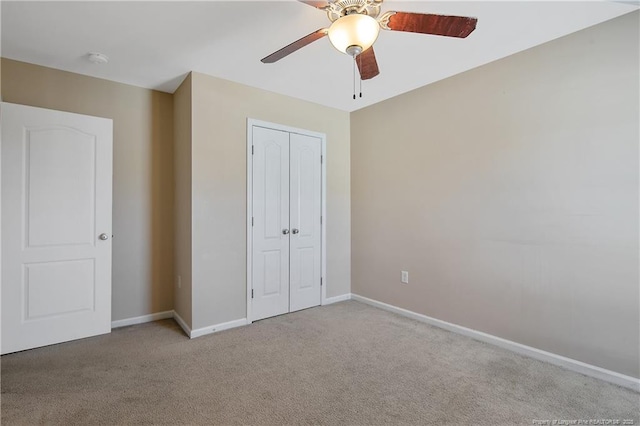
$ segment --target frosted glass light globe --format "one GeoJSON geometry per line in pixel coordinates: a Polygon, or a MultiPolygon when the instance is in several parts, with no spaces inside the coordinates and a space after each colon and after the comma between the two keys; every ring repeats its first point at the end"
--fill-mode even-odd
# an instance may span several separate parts
{"type": "Polygon", "coordinates": [[[360,47],[362,52],[366,50],[373,45],[377,38],[380,30],[380,27],[376,19],[364,14],[350,14],[342,17],[333,22],[328,31],[328,35],[331,42],[335,48],[343,53],[347,53],[347,49],[351,46],[356,46],[360,47]]]}

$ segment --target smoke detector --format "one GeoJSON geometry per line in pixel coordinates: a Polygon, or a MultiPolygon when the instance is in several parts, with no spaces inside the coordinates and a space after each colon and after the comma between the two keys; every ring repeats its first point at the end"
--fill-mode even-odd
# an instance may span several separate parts
{"type": "Polygon", "coordinates": [[[109,59],[106,55],[99,53],[95,53],[91,52],[89,53],[88,54],[88,60],[93,63],[96,64],[107,64],[109,60],[109,59]]]}

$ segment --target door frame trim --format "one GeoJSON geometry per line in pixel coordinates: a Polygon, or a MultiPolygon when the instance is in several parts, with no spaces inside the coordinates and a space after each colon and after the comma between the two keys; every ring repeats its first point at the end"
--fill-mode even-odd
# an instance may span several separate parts
{"type": "Polygon", "coordinates": [[[253,246],[252,239],[252,201],[253,189],[252,185],[253,171],[253,157],[252,153],[253,127],[259,127],[314,137],[321,139],[321,153],[323,160],[321,166],[321,198],[321,213],[322,217],[321,236],[321,277],[322,281],[321,292],[321,305],[326,305],[326,292],[327,285],[326,270],[326,226],[327,222],[326,199],[326,166],[327,162],[326,149],[326,134],[264,121],[251,118],[247,118],[246,172],[247,186],[246,233],[246,311],[247,324],[252,324],[251,299],[252,277],[252,250],[253,246]]]}

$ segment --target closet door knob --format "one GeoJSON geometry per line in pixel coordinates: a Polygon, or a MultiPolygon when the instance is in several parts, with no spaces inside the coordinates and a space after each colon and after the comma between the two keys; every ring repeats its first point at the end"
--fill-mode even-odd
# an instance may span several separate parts
{"type": "Polygon", "coordinates": [[[292,231],[293,234],[298,234],[299,232],[299,230],[295,228],[293,228],[292,231]]]}
{"type": "Polygon", "coordinates": [[[282,232],[282,234],[286,235],[289,234],[289,229],[283,229],[282,232]]]}

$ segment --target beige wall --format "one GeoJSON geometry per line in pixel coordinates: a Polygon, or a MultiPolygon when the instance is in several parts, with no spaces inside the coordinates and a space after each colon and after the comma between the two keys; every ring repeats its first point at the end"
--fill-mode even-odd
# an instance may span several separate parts
{"type": "Polygon", "coordinates": [[[2,58],[2,97],[5,102],[15,103],[110,118],[114,121],[113,218],[113,255],[112,320],[118,320],[173,309],[173,150],[172,146],[173,132],[173,95],[10,60],[2,58]]]}
{"type": "Polygon", "coordinates": [[[580,32],[361,110],[352,114],[352,292],[484,332],[636,377],[640,376],[639,365],[640,330],[638,268],[638,208],[639,76],[638,12],[580,32]],[[400,284],[400,270],[409,270],[410,284],[400,284]]]}
{"type": "Polygon", "coordinates": [[[348,113],[292,98],[201,74],[192,73],[193,152],[193,328],[199,328],[246,317],[246,135],[247,117],[325,133],[327,137],[327,293],[328,297],[350,293],[350,126],[348,113]]]}
{"type": "Polygon", "coordinates": [[[192,325],[192,291],[191,287],[192,267],[192,162],[192,117],[191,104],[192,100],[191,89],[191,75],[189,74],[174,93],[174,112],[173,116],[174,124],[174,155],[175,177],[175,267],[176,271],[175,298],[175,312],[191,327],[192,325]],[[178,286],[178,275],[180,279],[180,286],[178,286]]]}

